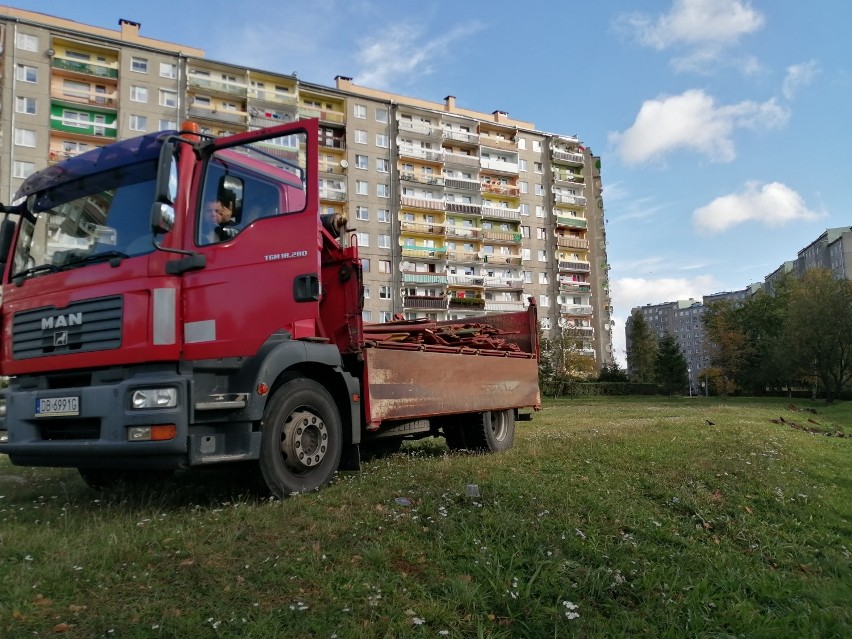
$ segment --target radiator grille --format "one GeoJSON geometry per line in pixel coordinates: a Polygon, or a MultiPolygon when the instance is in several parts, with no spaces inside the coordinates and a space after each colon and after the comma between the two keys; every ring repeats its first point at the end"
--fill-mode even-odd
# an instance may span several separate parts
{"type": "Polygon", "coordinates": [[[13,322],[12,356],[17,360],[48,356],[114,349],[121,346],[123,298],[118,296],[76,302],[61,310],[51,306],[16,313],[13,322]]]}

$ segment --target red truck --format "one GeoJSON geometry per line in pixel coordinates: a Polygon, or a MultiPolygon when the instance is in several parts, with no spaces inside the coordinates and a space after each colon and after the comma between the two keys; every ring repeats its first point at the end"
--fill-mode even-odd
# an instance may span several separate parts
{"type": "Polygon", "coordinates": [[[449,447],[496,451],[512,446],[518,409],[540,407],[536,309],[460,321],[403,321],[362,325],[363,280],[357,245],[341,220],[320,215],[318,195],[318,122],[310,120],[211,140],[191,129],[151,134],[101,147],[46,168],[26,178],[0,224],[0,260],[3,264],[1,374],[9,377],[5,417],[0,424],[0,449],[17,465],[75,467],[93,488],[128,480],[152,480],[177,469],[241,461],[276,496],[316,489],[329,482],[338,469],[358,468],[360,446],[437,435],[445,436],[449,447]]]}

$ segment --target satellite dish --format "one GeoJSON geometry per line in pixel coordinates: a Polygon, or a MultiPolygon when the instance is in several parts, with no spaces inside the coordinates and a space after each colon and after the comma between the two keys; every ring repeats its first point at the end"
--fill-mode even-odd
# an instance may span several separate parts
{"type": "Polygon", "coordinates": [[[404,272],[409,270],[413,268],[413,266],[410,262],[404,261],[402,261],[399,267],[401,272],[404,272]]]}
{"type": "Polygon", "coordinates": [[[339,162],[339,163],[341,167],[345,169],[348,168],[349,164],[347,160],[345,159],[344,159],[339,162]]]}

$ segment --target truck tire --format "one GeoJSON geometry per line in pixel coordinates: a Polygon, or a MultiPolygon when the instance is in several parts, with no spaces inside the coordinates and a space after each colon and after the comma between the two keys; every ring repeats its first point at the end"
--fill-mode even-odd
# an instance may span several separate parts
{"type": "Polygon", "coordinates": [[[465,426],[464,439],[465,437],[467,449],[484,452],[500,452],[510,449],[514,443],[515,425],[515,417],[513,408],[499,411],[484,411],[465,426]]]}
{"type": "Polygon", "coordinates": [[[174,472],[170,470],[141,470],[119,469],[78,468],[78,472],[85,483],[94,490],[101,491],[117,488],[122,486],[129,487],[142,487],[164,482],[173,476],[174,472]]]}
{"type": "Polygon", "coordinates": [[[327,390],[317,382],[306,378],[293,378],[278,388],[267,404],[262,421],[261,447],[258,466],[264,485],[272,495],[282,498],[292,494],[316,490],[329,482],[339,466],[342,448],[342,431],[341,420],[335,402],[327,390]]]}

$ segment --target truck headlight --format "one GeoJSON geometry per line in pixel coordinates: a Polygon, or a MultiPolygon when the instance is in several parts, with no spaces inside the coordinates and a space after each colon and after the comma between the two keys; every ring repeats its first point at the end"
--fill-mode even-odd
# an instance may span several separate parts
{"type": "Polygon", "coordinates": [[[173,388],[153,388],[149,389],[137,389],[132,392],[131,408],[135,410],[158,408],[173,408],[177,406],[177,389],[173,388]]]}

